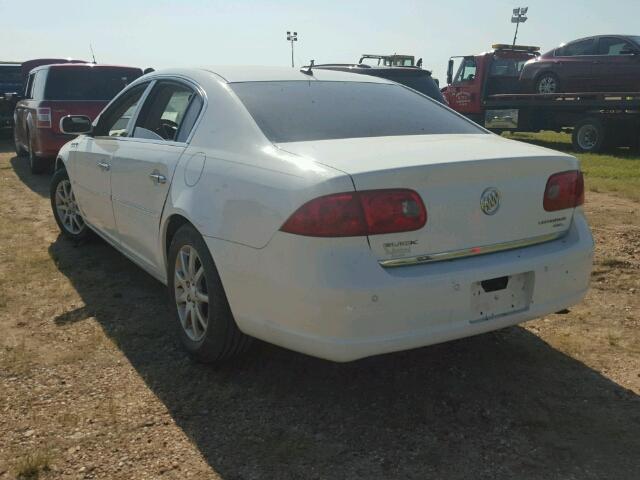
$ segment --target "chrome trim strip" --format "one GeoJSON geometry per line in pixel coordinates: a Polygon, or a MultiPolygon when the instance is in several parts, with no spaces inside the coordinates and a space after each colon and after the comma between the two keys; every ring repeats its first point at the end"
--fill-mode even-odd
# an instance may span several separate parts
{"type": "Polygon", "coordinates": [[[379,260],[379,264],[385,268],[424,264],[464,258],[526,247],[555,240],[564,236],[567,232],[552,233],[527,239],[499,243],[491,245],[470,248],[453,251],[430,254],[411,257],[383,260],[379,260]]]}

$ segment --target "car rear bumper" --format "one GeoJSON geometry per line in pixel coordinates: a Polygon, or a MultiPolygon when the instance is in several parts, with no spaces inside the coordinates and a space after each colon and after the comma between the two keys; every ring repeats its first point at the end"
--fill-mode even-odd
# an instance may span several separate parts
{"type": "Polygon", "coordinates": [[[217,265],[236,321],[243,332],[286,348],[335,361],[347,361],[378,354],[419,347],[491,331],[558,311],[580,301],[588,290],[593,254],[593,240],[583,214],[577,211],[568,234],[561,239],[534,246],[497,253],[445,262],[385,269],[378,264],[364,238],[328,239],[301,237],[278,232],[264,249],[255,249],[211,238],[205,238],[217,265]],[[500,297],[493,305],[492,294],[480,293],[479,281],[509,276],[509,290],[494,295],[500,297]]]}
{"type": "Polygon", "coordinates": [[[45,158],[56,158],[61,147],[75,137],[72,135],[53,133],[50,129],[38,128],[36,138],[34,139],[35,147],[35,152],[38,157],[45,158]]]}

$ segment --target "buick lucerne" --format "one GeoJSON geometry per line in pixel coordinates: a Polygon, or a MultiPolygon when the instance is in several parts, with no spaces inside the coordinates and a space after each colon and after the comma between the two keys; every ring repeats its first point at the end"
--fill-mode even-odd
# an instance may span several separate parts
{"type": "Polygon", "coordinates": [[[52,211],[63,235],[77,241],[94,232],[166,285],[175,309],[176,323],[186,349],[201,361],[220,362],[243,352],[252,337],[324,359],[343,361],[428,345],[498,329],[558,311],[580,301],[588,288],[594,243],[582,209],[584,186],[578,162],[573,156],[495,136],[427,96],[385,79],[328,70],[296,70],[288,68],[224,67],[157,71],[135,80],[107,105],[95,122],[79,115],[60,119],[61,131],[78,136],[60,149],[51,188],[52,211]]]}

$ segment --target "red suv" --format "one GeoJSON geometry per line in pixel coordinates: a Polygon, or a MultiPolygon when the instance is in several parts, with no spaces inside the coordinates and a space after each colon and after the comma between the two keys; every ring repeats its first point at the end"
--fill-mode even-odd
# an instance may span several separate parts
{"type": "Polygon", "coordinates": [[[86,115],[92,119],[96,117],[108,102],[128,84],[143,74],[141,68],[90,64],[56,64],[37,67],[30,71],[26,84],[24,98],[17,103],[14,115],[14,136],[16,152],[19,156],[28,153],[32,173],[42,173],[49,170],[61,146],[74,137],[61,133],[59,126],[60,119],[67,115],[86,115]]]}

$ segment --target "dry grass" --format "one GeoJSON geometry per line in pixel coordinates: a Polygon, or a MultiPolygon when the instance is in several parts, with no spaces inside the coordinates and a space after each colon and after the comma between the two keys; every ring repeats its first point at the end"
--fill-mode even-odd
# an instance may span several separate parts
{"type": "Polygon", "coordinates": [[[51,449],[47,448],[42,448],[30,451],[23,456],[17,459],[14,467],[16,478],[19,480],[34,480],[39,478],[41,473],[45,473],[50,470],[53,459],[53,453],[51,449]]]}

